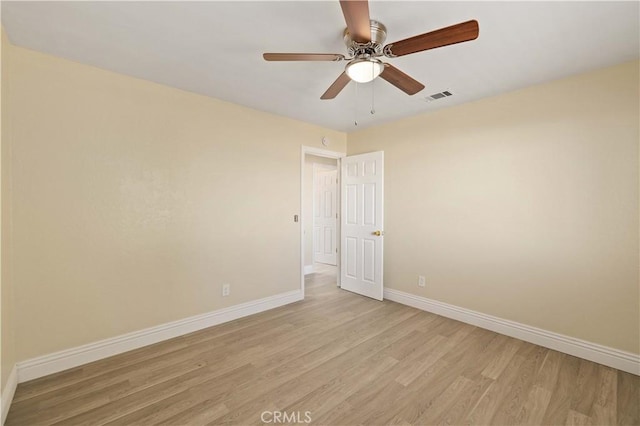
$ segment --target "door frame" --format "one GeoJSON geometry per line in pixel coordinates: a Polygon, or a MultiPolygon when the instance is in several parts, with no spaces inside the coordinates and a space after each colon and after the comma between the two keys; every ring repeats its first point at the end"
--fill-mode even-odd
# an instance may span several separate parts
{"type": "MultiPolygon", "coordinates": [[[[304,254],[305,250],[305,237],[304,233],[306,220],[313,220],[313,218],[305,218],[305,206],[304,202],[305,198],[304,190],[305,184],[305,160],[307,154],[322,157],[329,158],[337,160],[337,171],[341,170],[341,158],[346,157],[346,153],[301,145],[301,152],[300,183],[300,277],[301,281],[300,288],[303,300],[305,296],[305,281],[304,268],[305,258],[304,254]]],[[[337,285],[340,286],[341,267],[340,258],[340,248],[338,243],[337,246],[338,250],[337,257],[337,285]]],[[[340,202],[341,196],[340,189],[340,183],[337,186],[337,202],[336,211],[340,213],[340,202]]],[[[341,241],[340,226],[341,218],[336,225],[336,241],[341,241]]],[[[340,173],[337,174],[339,179],[340,173]]]]}

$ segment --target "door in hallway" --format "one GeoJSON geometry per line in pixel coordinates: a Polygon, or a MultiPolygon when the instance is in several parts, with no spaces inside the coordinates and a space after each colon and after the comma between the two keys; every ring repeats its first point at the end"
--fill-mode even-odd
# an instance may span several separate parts
{"type": "Polygon", "coordinates": [[[318,167],[314,168],[314,204],[313,208],[314,214],[313,236],[314,256],[314,261],[331,265],[337,265],[337,244],[336,240],[337,220],[336,200],[337,192],[337,170],[318,167]]]}

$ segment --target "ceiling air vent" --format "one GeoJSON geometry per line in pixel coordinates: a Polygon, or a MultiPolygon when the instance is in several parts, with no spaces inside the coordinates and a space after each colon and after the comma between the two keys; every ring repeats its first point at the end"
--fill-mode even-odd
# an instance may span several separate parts
{"type": "Polygon", "coordinates": [[[447,97],[452,96],[452,94],[449,90],[437,93],[436,93],[426,97],[425,99],[429,102],[433,101],[447,97]]]}

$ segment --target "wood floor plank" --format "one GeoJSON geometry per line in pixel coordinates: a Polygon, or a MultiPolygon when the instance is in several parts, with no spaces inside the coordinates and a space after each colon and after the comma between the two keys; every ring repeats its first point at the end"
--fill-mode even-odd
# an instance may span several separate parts
{"type": "Polygon", "coordinates": [[[554,425],[564,424],[570,411],[571,404],[574,398],[574,394],[578,393],[577,380],[580,363],[580,359],[569,355],[563,354],[561,357],[560,367],[556,384],[552,393],[552,397],[542,422],[543,424],[554,425]]]}
{"type": "Polygon", "coordinates": [[[252,373],[252,366],[246,365],[220,377],[214,369],[206,367],[201,370],[158,384],[146,389],[130,394],[125,398],[119,398],[111,402],[99,406],[54,423],[58,425],[103,424],[132,413],[171,396],[187,391],[189,388],[212,382],[219,383],[224,386],[231,386],[234,381],[252,373]]]}
{"type": "Polygon", "coordinates": [[[207,400],[193,407],[188,411],[184,411],[163,421],[156,423],[158,425],[171,426],[187,424],[191,426],[203,426],[209,423],[211,418],[217,418],[229,412],[227,407],[223,404],[215,404],[207,400]]]}
{"type": "MultiPolygon", "coordinates": [[[[473,406],[480,400],[488,389],[494,382],[492,379],[482,377],[471,381],[471,385],[468,387],[455,399],[453,404],[436,419],[434,423],[441,425],[458,425],[462,424],[465,417],[470,411],[473,406]]],[[[463,377],[467,376],[459,376],[463,377]]]]}
{"type": "Polygon", "coordinates": [[[598,376],[596,393],[590,416],[595,424],[608,425],[617,425],[617,372],[615,369],[599,365],[597,365],[598,376]]]}
{"type": "Polygon", "coordinates": [[[306,300],[105,359],[19,385],[5,425],[9,426],[84,425],[235,425],[262,424],[261,415],[266,411],[303,415],[308,412],[314,425],[523,424],[608,424],[640,425],[640,377],[396,303],[377,301],[338,289],[332,267],[323,266],[307,277],[306,300]]]}
{"type": "Polygon", "coordinates": [[[540,386],[534,385],[531,390],[523,407],[522,407],[515,423],[526,425],[537,425],[542,424],[543,419],[551,398],[552,392],[540,386]]]}
{"type": "MultiPolygon", "coordinates": [[[[501,401],[498,409],[491,420],[492,424],[517,424],[520,413],[526,404],[534,382],[536,375],[540,369],[548,349],[527,343],[526,342],[514,358],[523,358],[517,372],[515,381],[510,381],[509,392],[501,398],[501,401]]],[[[496,380],[500,382],[501,378],[496,380]]]]}
{"type": "Polygon", "coordinates": [[[525,361],[524,357],[514,356],[500,375],[500,381],[497,380],[489,386],[483,396],[468,414],[465,423],[478,424],[490,424],[498,411],[503,404],[510,395],[511,388],[517,381],[519,376],[519,372],[525,361]]]}
{"type": "Polygon", "coordinates": [[[626,372],[617,371],[617,391],[616,395],[617,415],[617,420],[619,425],[640,425],[640,376],[636,376],[626,372]]]}
{"type": "MultiPolygon", "coordinates": [[[[456,350],[455,363],[446,362],[444,357],[437,356],[435,363],[431,363],[424,373],[405,387],[410,397],[399,401],[394,407],[383,412],[379,411],[369,417],[365,417],[365,421],[377,421],[384,423],[400,420],[412,424],[419,424],[426,417],[431,416],[430,412],[437,409],[435,402],[462,374],[470,363],[474,362],[478,355],[478,351],[482,350],[483,344],[477,345],[463,345],[468,350],[460,351],[456,350]]],[[[478,375],[479,381],[472,381],[478,385],[468,390],[454,405],[466,409],[475,402],[484,388],[490,385],[490,380],[478,375]]],[[[444,339],[448,342],[459,341],[462,336],[466,339],[476,339],[480,342],[484,341],[485,334],[476,332],[476,328],[455,322],[456,331],[447,333],[449,337],[444,339]]],[[[457,420],[461,413],[453,413],[448,410],[446,418],[455,417],[457,420]]],[[[401,362],[409,364],[415,363],[415,359],[408,357],[401,362]]],[[[426,354],[419,354],[421,359],[429,359],[430,355],[428,351],[426,354]]],[[[403,367],[400,363],[397,368],[403,367]]]]}
{"type": "Polygon", "coordinates": [[[597,364],[584,360],[580,360],[580,365],[577,378],[577,384],[576,384],[578,391],[574,393],[571,405],[571,410],[589,417],[596,395],[598,380],[598,375],[597,364]]]}
{"type": "MultiPolygon", "coordinates": [[[[487,389],[493,385],[493,380],[477,374],[473,380],[463,374],[467,366],[475,362],[483,345],[474,345],[475,350],[469,350],[456,354],[455,363],[448,362],[444,357],[440,359],[421,376],[419,380],[413,384],[413,391],[420,398],[411,400],[399,409],[400,416],[404,421],[414,424],[432,415],[430,411],[438,409],[434,405],[437,399],[460,377],[464,377],[474,383],[472,387],[464,392],[453,406],[459,408],[461,412],[454,412],[453,409],[441,414],[442,419],[437,422],[452,419],[453,424],[461,424],[467,414],[477,403],[479,399],[483,397],[487,389]]],[[[473,336],[480,341],[485,337],[481,334],[472,333],[468,336],[473,336]]]]}
{"type": "Polygon", "coordinates": [[[462,375],[475,381],[479,381],[486,378],[482,373],[493,360],[496,356],[508,342],[508,337],[484,330],[476,328],[470,336],[467,342],[461,343],[461,348],[451,352],[442,358],[453,366],[461,363],[468,353],[474,354],[473,362],[469,362],[463,363],[462,375]]]}
{"type": "MultiPolygon", "coordinates": [[[[367,324],[362,324],[351,332],[355,333],[348,338],[341,336],[315,351],[310,352],[266,374],[246,385],[253,390],[258,389],[260,394],[271,393],[279,387],[284,387],[282,394],[287,396],[287,391],[293,395],[297,395],[287,388],[288,381],[294,378],[299,392],[309,392],[314,389],[304,388],[308,386],[314,387],[318,374],[326,376],[334,373],[336,368],[343,368],[348,365],[352,356],[356,359],[372,350],[372,346],[380,344],[375,337],[387,329],[416,315],[416,312],[407,311],[401,313],[395,310],[388,313],[382,317],[367,324]],[[328,366],[323,372],[317,371],[316,367],[327,364],[328,366]],[[359,346],[369,340],[371,345],[359,346]],[[300,376],[312,376],[305,380],[300,378],[300,376]],[[349,351],[353,352],[345,356],[349,351]]],[[[225,403],[232,412],[223,418],[215,420],[220,424],[228,423],[232,420],[240,422],[248,416],[255,416],[255,406],[264,402],[252,403],[250,393],[239,392],[237,396],[225,399],[225,403]]],[[[279,406],[286,405],[295,400],[287,401],[281,401],[279,406]]]]}
{"type": "Polygon", "coordinates": [[[380,352],[364,362],[357,364],[345,374],[334,378],[289,406],[283,407],[283,411],[294,412],[310,411],[313,415],[313,419],[321,419],[329,413],[334,413],[334,409],[361,389],[367,387],[388,371],[399,362],[397,359],[387,356],[384,352],[380,352]]]}
{"type": "Polygon", "coordinates": [[[565,424],[568,426],[589,426],[593,425],[592,419],[588,416],[574,410],[570,410],[568,414],[567,419],[565,424]]]}
{"type": "Polygon", "coordinates": [[[495,356],[490,364],[480,373],[487,378],[496,379],[500,376],[520,347],[525,342],[515,339],[509,339],[506,345],[496,358],[495,356]]]}
{"type": "Polygon", "coordinates": [[[406,387],[421,376],[425,371],[452,350],[472,332],[474,327],[466,325],[448,338],[444,338],[439,342],[434,339],[428,344],[434,345],[433,349],[419,359],[414,361],[409,365],[405,367],[401,373],[396,377],[395,381],[406,387]]]}
{"type": "Polygon", "coordinates": [[[187,410],[178,413],[156,424],[166,426],[184,425],[188,424],[194,426],[206,425],[211,419],[219,417],[228,413],[229,411],[227,407],[223,404],[215,403],[210,400],[205,400],[193,405],[187,410]]]}
{"type": "Polygon", "coordinates": [[[562,358],[562,354],[556,351],[548,350],[541,366],[536,375],[535,381],[535,385],[544,389],[551,393],[554,389],[558,379],[562,358]]]}
{"type": "Polygon", "coordinates": [[[429,409],[424,411],[422,415],[417,419],[416,424],[435,424],[445,417],[458,400],[462,399],[466,393],[470,392],[474,387],[475,382],[463,376],[458,376],[442,393],[435,398],[429,407],[429,409]]]}

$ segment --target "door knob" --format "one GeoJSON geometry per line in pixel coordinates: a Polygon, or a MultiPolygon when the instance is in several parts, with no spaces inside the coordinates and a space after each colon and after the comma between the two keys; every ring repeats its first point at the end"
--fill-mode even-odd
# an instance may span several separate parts
{"type": "Polygon", "coordinates": [[[371,234],[378,236],[384,235],[384,232],[380,231],[381,230],[377,230],[371,234]]]}

